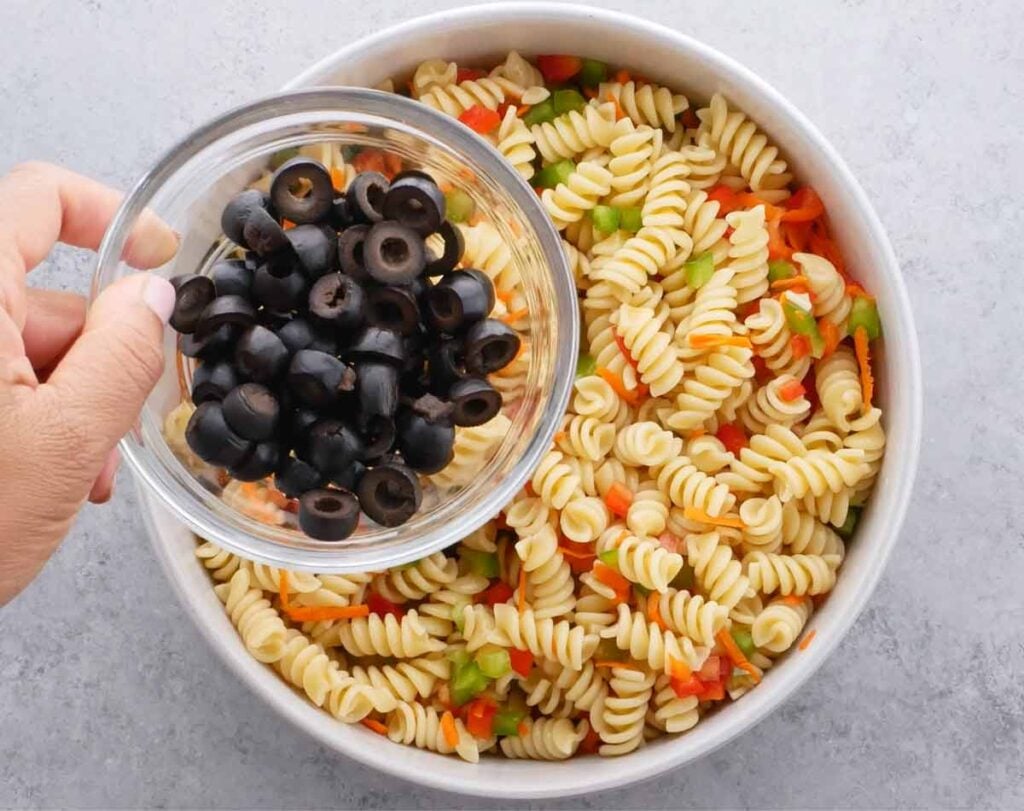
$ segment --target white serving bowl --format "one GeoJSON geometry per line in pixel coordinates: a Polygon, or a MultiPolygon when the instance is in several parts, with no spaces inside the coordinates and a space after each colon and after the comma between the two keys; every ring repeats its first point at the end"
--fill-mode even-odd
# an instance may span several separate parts
{"type": "Polygon", "coordinates": [[[839,156],[808,119],[761,79],[731,59],[686,36],[638,19],[588,7],[531,3],[481,5],[413,20],[345,47],[290,82],[291,89],[323,84],[375,85],[384,78],[412,70],[421,60],[439,56],[468,64],[499,60],[511,48],[526,53],[578,53],[621,64],[702,100],[719,90],[762,126],[781,149],[800,178],[812,184],[827,205],[833,228],[851,268],[877,297],[885,331],[884,350],[879,353],[878,396],[885,409],[888,446],[881,474],[833,593],[808,625],[817,632],[813,646],[785,657],[750,694],[706,718],[687,734],[660,739],[631,756],[597,761],[594,756],[553,763],[485,759],[476,765],[395,744],[359,726],[345,726],[311,705],[247,653],[212,590],[208,575],[195,558],[191,534],[150,501],[147,520],[159,557],[192,616],[216,650],[251,688],[284,716],[334,750],[383,771],[436,788],[496,798],[531,798],[565,796],[621,786],[687,763],[719,747],[763,719],[814,673],[852,625],[877,583],[905,516],[917,463],[921,423],[921,371],[916,336],[908,299],[892,248],[866,196],[839,156]]]}

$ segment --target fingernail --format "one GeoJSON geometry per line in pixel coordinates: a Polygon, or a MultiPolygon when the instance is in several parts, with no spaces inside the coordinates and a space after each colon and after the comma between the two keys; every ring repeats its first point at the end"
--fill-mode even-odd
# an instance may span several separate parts
{"type": "Polygon", "coordinates": [[[145,303],[165,325],[168,322],[175,305],[175,290],[169,281],[160,276],[152,275],[147,280],[143,294],[143,299],[145,303]]]}

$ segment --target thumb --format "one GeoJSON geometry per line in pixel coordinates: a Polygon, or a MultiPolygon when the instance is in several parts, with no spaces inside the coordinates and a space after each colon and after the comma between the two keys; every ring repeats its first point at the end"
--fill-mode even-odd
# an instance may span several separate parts
{"type": "Polygon", "coordinates": [[[175,305],[175,291],[167,280],[154,274],[139,273],[118,281],[102,292],[89,311],[81,334],[50,376],[45,386],[57,401],[64,430],[78,440],[81,464],[98,467],[111,448],[134,424],[145,400],[160,377],[164,366],[164,328],[175,305]]]}

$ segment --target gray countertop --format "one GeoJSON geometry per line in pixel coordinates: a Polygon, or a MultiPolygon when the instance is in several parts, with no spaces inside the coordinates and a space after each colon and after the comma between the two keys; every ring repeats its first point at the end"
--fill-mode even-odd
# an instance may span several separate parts
{"type": "MultiPolygon", "coordinates": [[[[545,806],[604,807],[1023,806],[1024,604],[1024,509],[1021,498],[1024,368],[1015,335],[1024,321],[1024,219],[1023,208],[1024,27],[1017,2],[888,2],[696,3],[637,0],[628,9],[704,40],[757,70],[811,117],[838,148],[873,199],[902,263],[920,330],[926,390],[924,444],[915,494],[900,544],[870,605],[835,655],[794,699],[740,739],[688,768],[632,788],[545,806]]],[[[374,774],[331,753],[283,722],[231,676],[185,617],[150,550],[129,481],[123,475],[113,504],[84,510],[71,535],[36,582],[0,615],[0,806],[441,807],[484,805],[374,774]]],[[[275,87],[343,43],[408,17],[457,4],[448,0],[384,0],[363,4],[326,0],[219,0],[5,0],[0,6],[0,171],[27,157],[59,161],[115,184],[128,184],[171,142],[214,113],[275,87]]],[[[39,283],[83,292],[91,265],[83,253],[61,249],[37,276],[39,283]]]]}

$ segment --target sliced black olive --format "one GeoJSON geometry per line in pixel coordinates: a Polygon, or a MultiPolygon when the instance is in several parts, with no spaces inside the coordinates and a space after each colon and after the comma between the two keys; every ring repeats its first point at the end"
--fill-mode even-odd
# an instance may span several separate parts
{"type": "Polygon", "coordinates": [[[418,476],[406,466],[394,463],[386,463],[368,470],[362,478],[358,488],[359,502],[364,513],[371,519],[382,526],[389,527],[399,526],[409,520],[420,507],[422,500],[422,490],[418,476]]]}
{"type": "Polygon", "coordinates": [[[402,337],[394,331],[370,326],[359,333],[346,351],[347,357],[359,362],[363,360],[388,362],[401,366],[406,359],[405,348],[402,337]]]}
{"type": "Polygon", "coordinates": [[[184,356],[199,359],[206,361],[219,359],[233,352],[234,346],[239,333],[238,328],[229,325],[225,325],[199,340],[194,334],[182,336],[180,343],[180,350],[184,356]]]}
{"type": "Polygon", "coordinates": [[[403,373],[417,372],[422,371],[424,363],[426,359],[426,352],[425,339],[422,331],[418,329],[410,334],[403,336],[403,348],[405,355],[405,359],[402,366],[403,373]]]}
{"type": "Polygon", "coordinates": [[[197,367],[193,373],[191,395],[193,403],[197,405],[210,401],[222,401],[241,381],[239,375],[233,366],[227,362],[204,362],[197,367]]]}
{"type": "Polygon", "coordinates": [[[327,218],[327,222],[334,228],[340,231],[348,227],[353,222],[348,207],[345,195],[340,195],[334,199],[331,210],[327,218]]]}
{"type": "Polygon", "coordinates": [[[355,367],[357,382],[357,392],[359,407],[360,424],[365,426],[370,418],[380,416],[392,418],[397,410],[399,391],[399,368],[392,363],[366,361],[358,363],[355,367]]]}
{"type": "Polygon", "coordinates": [[[329,171],[320,162],[304,156],[298,156],[284,163],[273,175],[270,187],[270,199],[278,215],[297,224],[313,223],[321,220],[329,213],[334,199],[334,191],[329,171]]]}
{"type": "Polygon", "coordinates": [[[363,224],[349,226],[340,235],[338,241],[338,249],[339,263],[344,274],[361,283],[372,281],[365,267],[364,245],[370,226],[363,224]]]}
{"type": "Polygon", "coordinates": [[[213,282],[209,277],[191,274],[172,278],[171,282],[176,292],[175,305],[170,318],[170,324],[178,333],[189,334],[194,332],[207,307],[217,295],[213,282]]]}
{"type": "Polygon", "coordinates": [[[228,471],[232,478],[242,481],[256,481],[266,478],[275,472],[280,462],[281,454],[281,446],[275,442],[261,442],[256,444],[248,456],[240,463],[229,468],[228,471]]]}
{"type": "Polygon", "coordinates": [[[453,406],[452,421],[456,426],[476,426],[488,422],[500,411],[502,404],[501,394],[484,378],[467,378],[454,384],[450,389],[448,398],[453,406]]]}
{"type": "Polygon", "coordinates": [[[232,259],[219,261],[212,268],[210,277],[215,287],[217,296],[237,295],[247,299],[251,296],[253,272],[243,260],[232,259]]]}
{"type": "Polygon", "coordinates": [[[348,212],[354,222],[371,223],[378,222],[383,218],[382,209],[385,197],[390,187],[388,180],[384,175],[376,172],[362,172],[353,179],[346,190],[346,197],[348,212]]]}
{"type": "Polygon", "coordinates": [[[465,365],[462,341],[452,338],[446,338],[435,344],[428,351],[427,359],[430,385],[433,390],[446,393],[454,383],[468,375],[465,365]]]}
{"type": "Polygon", "coordinates": [[[330,419],[317,422],[310,430],[304,450],[303,456],[327,478],[344,472],[353,462],[361,460],[364,450],[362,440],[354,430],[339,420],[330,419]]]}
{"type": "Polygon", "coordinates": [[[292,311],[278,311],[265,307],[261,307],[256,314],[257,323],[268,328],[276,333],[294,318],[292,311]]]}
{"type": "Polygon", "coordinates": [[[424,271],[425,275],[432,277],[440,276],[451,272],[459,262],[464,252],[464,239],[460,230],[449,221],[444,221],[436,232],[443,238],[444,248],[440,257],[430,256],[424,271]]]}
{"type": "Polygon", "coordinates": [[[244,227],[252,212],[259,210],[266,213],[270,206],[270,198],[262,191],[251,189],[240,193],[230,200],[223,210],[221,217],[221,229],[227,238],[239,245],[245,245],[244,227]]]}
{"type": "Polygon", "coordinates": [[[284,249],[288,244],[284,229],[272,215],[262,208],[251,211],[243,226],[243,244],[259,255],[265,256],[284,249]]]}
{"type": "Polygon", "coordinates": [[[406,176],[399,180],[393,181],[384,199],[382,211],[384,219],[393,220],[413,230],[421,236],[425,237],[437,231],[445,217],[445,197],[433,180],[415,176],[406,176]]]}
{"type": "Polygon", "coordinates": [[[437,473],[449,464],[453,458],[454,428],[448,421],[433,421],[412,409],[402,409],[397,422],[397,445],[407,465],[415,470],[428,474],[437,473]]]}
{"type": "Polygon", "coordinates": [[[298,260],[301,270],[310,279],[316,279],[337,268],[337,235],[332,229],[318,225],[309,224],[296,226],[284,232],[298,260]]]}
{"type": "Polygon", "coordinates": [[[211,334],[225,325],[229,325],[240,328],[245,328],[252,325],[255,321],[255,312],[251,304],[244,298],[234,295],[216,297],[205,309],[195,330],[195,334],[198,339],[202,339],[211,334]]]}
{"type": "Polygon", "coordinates": [[[492,310],[495,302],[495,294],[493,285],[487,275],[481,271],[472,269],[450,272],[426,293],[426,303],[431,322],[436,328],[444,332],[453,333],[487,317],[492,310]]]}
{"type": "Polygon", "coordinates": [[[495,319],[485,319],[473,325],[466,334],[464,347],[466,368],[474,374],[483,375],[499,370],[508,364],[517,354],[521,343],[518,334],[509,326],[495,319]]]}
{"type": "Polygon", "coordinates": [[[337,356],[339,352],[337,339],[332,330],[318,330],[314,329],[314,338],[307,348],[311,350],[322,352],[329,355],[337,356]]]}
{"type": "Polygon", "coordinates": [[[360,284],[348,276],[338,273],[333,273],[323,276],[315,282],[308,296],[308,302],[310,314],[324,323],[340,329],[353,329],[362,323],[366,307],[364,290],[360,284]]]}
{"type": "Polygon", "coordinates": [[[306,492],[300,497],[298,517],[299,526],[305,534],[314,539],[329,541],[335,541],[347,538],[354,532],[360,518],[360,507],[357,498],[350,492],[338,489],[318,489],[306,492]]]}
{"type": "Polygon", "coordinates": [[[304,493],[319,487],[323,484],[323,478],[319,471],[309,463],[297,457],[289,456],[281,464],[275,476],[274,486],[289,498],[298,498],[304,493]]]}
{"type": "Polygon", "coordinates": [[[314,424],[321,418],[315,411],[307,408],[299,408],[293,410],[288,418],[287,435],[292,443],[293,447],[304,447],[307,440],[309,432],[314,424]]]}
{"type": "Polygon", "coordinates": [[[367,272],[376,281],[382,284],[395,285],[408,284],[423,272],[426,262],[425,246],[422,237],[413,230],[392,221],[383,221],[372,226],[364,242],[363,255],[367,272]]]}
{"type": "Polygon", "coordinates": [[[241,385],[230,392],[224,399],[222,405],[225,419],[230,427],[238,434],[247,439],[259,442],[270,439],[276,432],[280,414],[280,405],[278,399],[270,389],[257,383],[248,382],[241,385]]]}
{"type": "Polygon", "coordinates": [[[341,473],[333,476],[330,482],[340,488],[351,491],[355,491],[367,469],[365,465],[361,461],[356,461],[341,473]]]}
{"type": "Polygon", "coordinates": [[[314,331],[308,322],[300,318],[292,318],[277,329],[276,333],[291,354],[310,346],[315,337],[314,331]]]}
{"type": "Polygon", "coordinates": [[[431,175],[424,171],[416,169],[405,169],[393,176],[391,182],[392,186],[405,178],[416,177],[433,184],[436,183],[431,175]]]}
{"type": "Polygon", "coordinates": [[[287,367],[290,354],[282,340],[272,330],[260,325],[255,325],[241,335],[235,348],[235,363],[239,371],[244,377],[257,382],[269,382],[282,374],[287,367]]]}
{"type": "Polygon", "coordinates": [[[367,305],[367,322],[375,326],[394,331],[402,335],[408,335],[419,329],[420,323],[420,314],[415,291],[410,287],[387,287],[374,287],[369,293],[367,305]]]}
{"type": "Polygon", "coordinates": [[[355,387],[355,375],[352,369],[344,363],[331,355],[311,349],[298,351],[293,357],[288,372],[287,383],[292,394],[301,402],[316,410],[321,411],[337,402],[339,397],[344,393],[353,391],[355,387]]]}
{"type": "Polygon", "coordinates": [[[386,416],[373,416],[365,421],[362,436],[364,445],[363,460],[367,462],[377,459],[392,450],[395,442],[397,429],[393,418],[386,416]]]}
{"type": "Polygon", "coordinates": [[[284,267],[276,263],[266,263],[258,268],[254,275],[253,291],[255,299],[266,307],[279,312],[295,309],[304,301],[308,287],[308,282],[302,273],[295,267],[284,267]]]}
{"type": "Polygon", "coordinates": [[[210,464],[221,467],[230,467],[243,461],[250,452],[253,444],[232,431],[226,422],[219,402],[203,402],[192,415],[186,427],[185,436],[187,444],[200,458],[210,464]]]}

